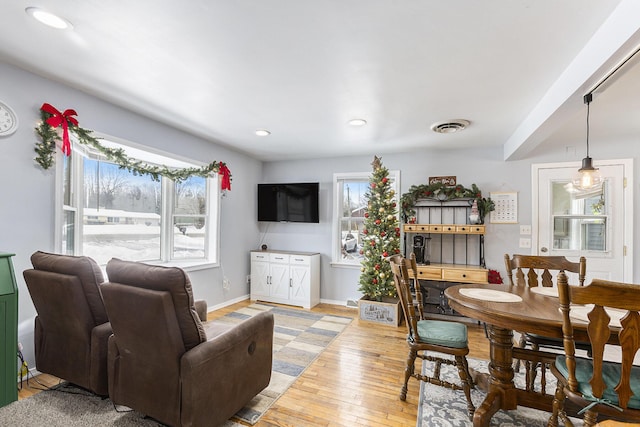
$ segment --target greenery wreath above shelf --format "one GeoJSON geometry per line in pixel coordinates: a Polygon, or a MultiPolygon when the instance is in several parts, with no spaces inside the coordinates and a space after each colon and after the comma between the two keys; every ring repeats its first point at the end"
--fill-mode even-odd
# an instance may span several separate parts
{"type": "Polygon", "coordinates": [[[71,152],[71,147],[69,137],[69,132],[74,133],[78,143],[92,147],[123,169],[127,170],[135,175],[148,175],[158,182],[161,175],[178,182],[183,181],[192,176],[208,177],[214,174],[221,174],[221,190],[230,190],[231,174],[225,163],[214,161],[200,168],[170,168],[164,165],[154,165],[128,157],[123,149],[106,147],[101,144],[99,139],[91,135],[93,131],[84,129],[78,126],[78,122],[73,116],[77,115],[76,111],[69,109],[61,112],[45,102],[41,108],[41,122],[36,126],[35,130],[42,142],[36,143],[35,150],[37,154],[35,161],[45,170],[49,169],[54,163],[54,156],[57,142],[60,142],[63,153],[68,156],[71,152]],[[62,127],[62,136],[58,130],[58,127],[62,127]]]}
{"type": "Polygon", "coordinates": [[[449,186],[443,183],[436,183],[432,184],[415,185],[410,187],[408,192],[401,195],[401,211],[402,221],[407,223],[411,217],[416,214],[414,207],[418,200],[423,199],[431,199],[441,201],[463,198],[471,199],[476,201],[480,217],[482,221],[487,214],[495,209],[495,205],[491,198],[483,198],[482,193],[474,183],[470,189],[461,185],[449,186]]]}

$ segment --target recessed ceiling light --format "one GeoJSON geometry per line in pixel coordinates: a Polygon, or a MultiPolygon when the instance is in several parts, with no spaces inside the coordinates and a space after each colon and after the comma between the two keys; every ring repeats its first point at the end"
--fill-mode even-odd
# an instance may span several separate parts
{"type": "Polygon", "coordinates": [[[363,119],[353,119],[348,122],[349,125],[357,127],[366,125],[367,123],[367,121],[363,119]]]}
{"type": "Polygon", "coordinates": [[[267,130],[263,129],[259,129],[255,131],[255,134],[258,136],[267,136],[271,134],[269,133],[272,133],[267,130]]]}
{"type": "Polygon", "coordinates": [[[74,28],[70,22],[63,18],[51,13],[36,7],[29,7],[24,10],[28,14],[38,21],[50,27],[58,29],[69,29],[74,28]]]}
{"type": "Polygon", "coordinates": [[[463,130],[471,124],[468,120],[460,119],[455,119],[442,122],[438,122],[431,125],[431,130],[437,133],[453,133],[458,132],[463,130]]]}

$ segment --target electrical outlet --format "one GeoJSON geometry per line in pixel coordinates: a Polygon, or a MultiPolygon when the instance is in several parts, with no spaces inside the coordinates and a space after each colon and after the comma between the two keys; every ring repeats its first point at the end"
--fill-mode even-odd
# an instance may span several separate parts
{"type": "Polygon", "coordinates": [[[230,286],[230,282],[227,277],[224,277],[223,280],[223,289],[228,290],[229,290],[230,286]]]}
{"type": "Polygon", "coordinates": [[[532,231],[531,229],[531,225],[520,225],[520,234],[523,235],[531,235],[532,231]]]}
{"type": "Polygon", "coordinates": [[[519,243],[519,248],[531,248],[531,239],[529,238],[520,238],[519,243]]]}

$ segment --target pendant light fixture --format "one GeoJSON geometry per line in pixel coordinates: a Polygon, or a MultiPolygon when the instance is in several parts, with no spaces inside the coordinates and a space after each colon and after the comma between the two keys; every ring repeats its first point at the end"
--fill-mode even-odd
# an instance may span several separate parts
{"type": "Polygon", "coordinates": [[[584,102],[587,106],[586,127],[586,157],[582,159],[582,167],[578,170],[578,174],[572,179],[573,186],[579,190],[589,190],[601,184],[602,179],[598,169],[593,166],[592,159],[589,155],[589,107],[592,100],[592,93],[589,93],[584,96],[584,102]]]}

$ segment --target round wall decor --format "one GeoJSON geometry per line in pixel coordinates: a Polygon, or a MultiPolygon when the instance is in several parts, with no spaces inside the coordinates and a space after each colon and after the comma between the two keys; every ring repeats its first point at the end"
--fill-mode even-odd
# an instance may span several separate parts
{"type": "Polygon", "coordinates": [[[5,136],[11,135],[17,130],[18,126],[18,118],[15,112],[4,102],[0,101],[0,137],[5,136]]]}

